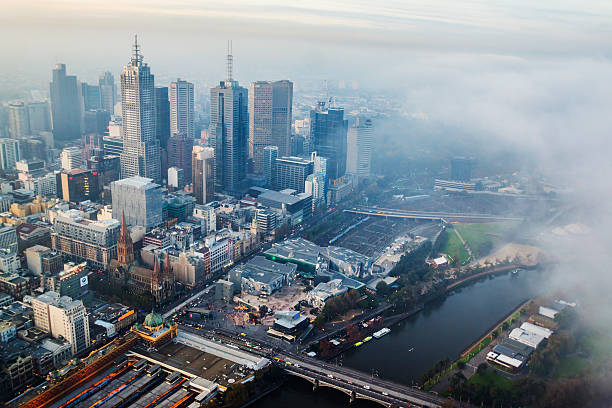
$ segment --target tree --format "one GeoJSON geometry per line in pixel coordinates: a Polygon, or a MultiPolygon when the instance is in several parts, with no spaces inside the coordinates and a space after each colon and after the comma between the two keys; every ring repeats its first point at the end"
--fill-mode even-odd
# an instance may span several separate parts
{"type": "Polygon", "coordinates": [[[478,374],[482,374],[486,372],[488,369],[488,364],[484,362],[482,363],[480,363],[477,368],[477,372],[478,374]]]}
{"type": "Polygon", "coordinates": [[[389,287],[387,283],[381,280],[376,286],[376,292],[378,295],[385,296],[385,297],[392,293],[392,289],[389,287]]]}

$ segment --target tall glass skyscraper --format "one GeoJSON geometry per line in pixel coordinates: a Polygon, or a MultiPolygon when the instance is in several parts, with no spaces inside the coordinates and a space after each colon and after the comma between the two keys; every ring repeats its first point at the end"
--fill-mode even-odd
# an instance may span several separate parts
{"type": "Polygon", "coordinates": [[[291,156],[291,146],[290,142],[291,132],[293,87],[293,83],[286,80],[280,81],[259,81],[251,83],[249,103],[249,155],[253,160],[255,173],[264,173],[264,158],[263,147],[271,145],[278,146],[280,156],[291,156]]]}
{"type": "Polygon", "coordinates": [[[51,108],[53,128],[53,135],[55,140],[76,140],[80,139],[81,133],[82,113],[81,104],[81,90],[78,86],[76,76],[66,75],[66,64],[57,64],[53,72],[53,79],[50,85],[50,90],[51,108]]]}
{"type": "Polygon", "coordinates": [[[179,79],[170,84],[169,92],[170,108],[170,130],[172,135],[182,133],[193,139],[195,135],[194,126],[194,87],[192,83],[179,79]]]}
{"type": "Polygon", "coordinates": [[[344,176],[346,172],[347,142],[348,121],[344,119],[344,109],[339,107],[326,107],[325,102],[320,102],[314,110],[311,110],[310,117],[310,134],[314,145],[314,149],[319,155],[327,158],[327,176],[330,181],[334,181],[344,176]]]}
{"type": "Polygon", "coordinates": [[[365,118],[357,118],[356,123],[350,127],[348,132],[347,159],[347,172],[362,177],[369,175],[371,166],[371,156],[373,148],[373,135],[372,120],[365,118]]]}
{"type": "Polygon", "coordinates": [[[130,64],[124,67],[121,78],[122,126],[123,150],[121,157],[121,178],[137,176],[150,178],[157,182],[161,180],[160,144],[156,137],[155,93],[154,88],[154,77],[151,73],[148,65],[144,61],[135,38],[134,51],[130,64]]]}
{"type": "Polygon", "coordinates": [[[100,74],[98,83],[99,83],[101,103],[101,108],[105,110],[112,115],[114,114],[114,108],[116,101],[116,90],[114,77],[112,73],[107,71],[100,74]]]}
{"type": "Polygon", "coordinates": [[[233,57],[228,49],[227,62],[227,76],[225,81],[221,81],[219,85],[211,89],[210,126],[210,136],[215,142],[215,182],[216,190],[234,193],[239,192],[246,177],[246,173],[248,154],[248,90],[240,86],[238,82],[233,80],[232,73],[233,57]]]}

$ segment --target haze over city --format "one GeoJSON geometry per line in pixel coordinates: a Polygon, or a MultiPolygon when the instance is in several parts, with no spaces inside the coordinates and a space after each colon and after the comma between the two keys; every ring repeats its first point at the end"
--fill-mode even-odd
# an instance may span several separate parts
{"type": "Polygon", "coordinates": [[[222,407],[346,406],[497,407],[603,407],[612,404],[612,316],[610,256],[612,152],[612,3],[605,1],[380,1],[235,1],[230,5],[210,0],[88,1],[16,1],[0,7],[0,384],[7,407],[222,407]]]}

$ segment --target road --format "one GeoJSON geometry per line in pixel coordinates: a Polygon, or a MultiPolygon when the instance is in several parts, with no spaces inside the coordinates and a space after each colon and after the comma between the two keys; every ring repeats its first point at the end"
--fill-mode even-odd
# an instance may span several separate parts
{"type": "Polygon", "coordinates": [[[213,285],[208,285],[203,289],[199,292],[193,295],[186,300],[174,307],[169,310],[165,313],[163,315],[164,318],[167,318],[175,313],[189,303],[211,290],[212,286],[213,285]]]}
{"type": "Polygon", "coordinates": [[[284,353],[281,353],[277,356],[285,362],[292,363],[285,368],[289,371],[295,370],[296,364],[298,369],[306,370],[311,374],[315,374],[323,378],[326,382],[333,380],[339,382],[342,387],[386,401],[393,403],[400,403],[405,406],[407,402],[427,407],[440,407],[446,400],[446,399],[424,391],[384,380],[372,375],[368,375],[362,372],[348,368],[334,365],[318,360],[304,356],[284,353]]]}

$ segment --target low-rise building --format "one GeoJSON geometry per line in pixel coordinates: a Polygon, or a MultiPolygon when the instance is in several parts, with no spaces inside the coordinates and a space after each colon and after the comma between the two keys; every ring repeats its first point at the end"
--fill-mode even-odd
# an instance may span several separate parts
{"type": "Polygon", "coordinates": [[[328,299],[342,294],[348,291],[349,288],[343,285],[341,279],[334,279],[327,282],[321,282],[313,289],[307,294],[307,300],[312,307],[322,308],[325,304],[328,299]]]}

